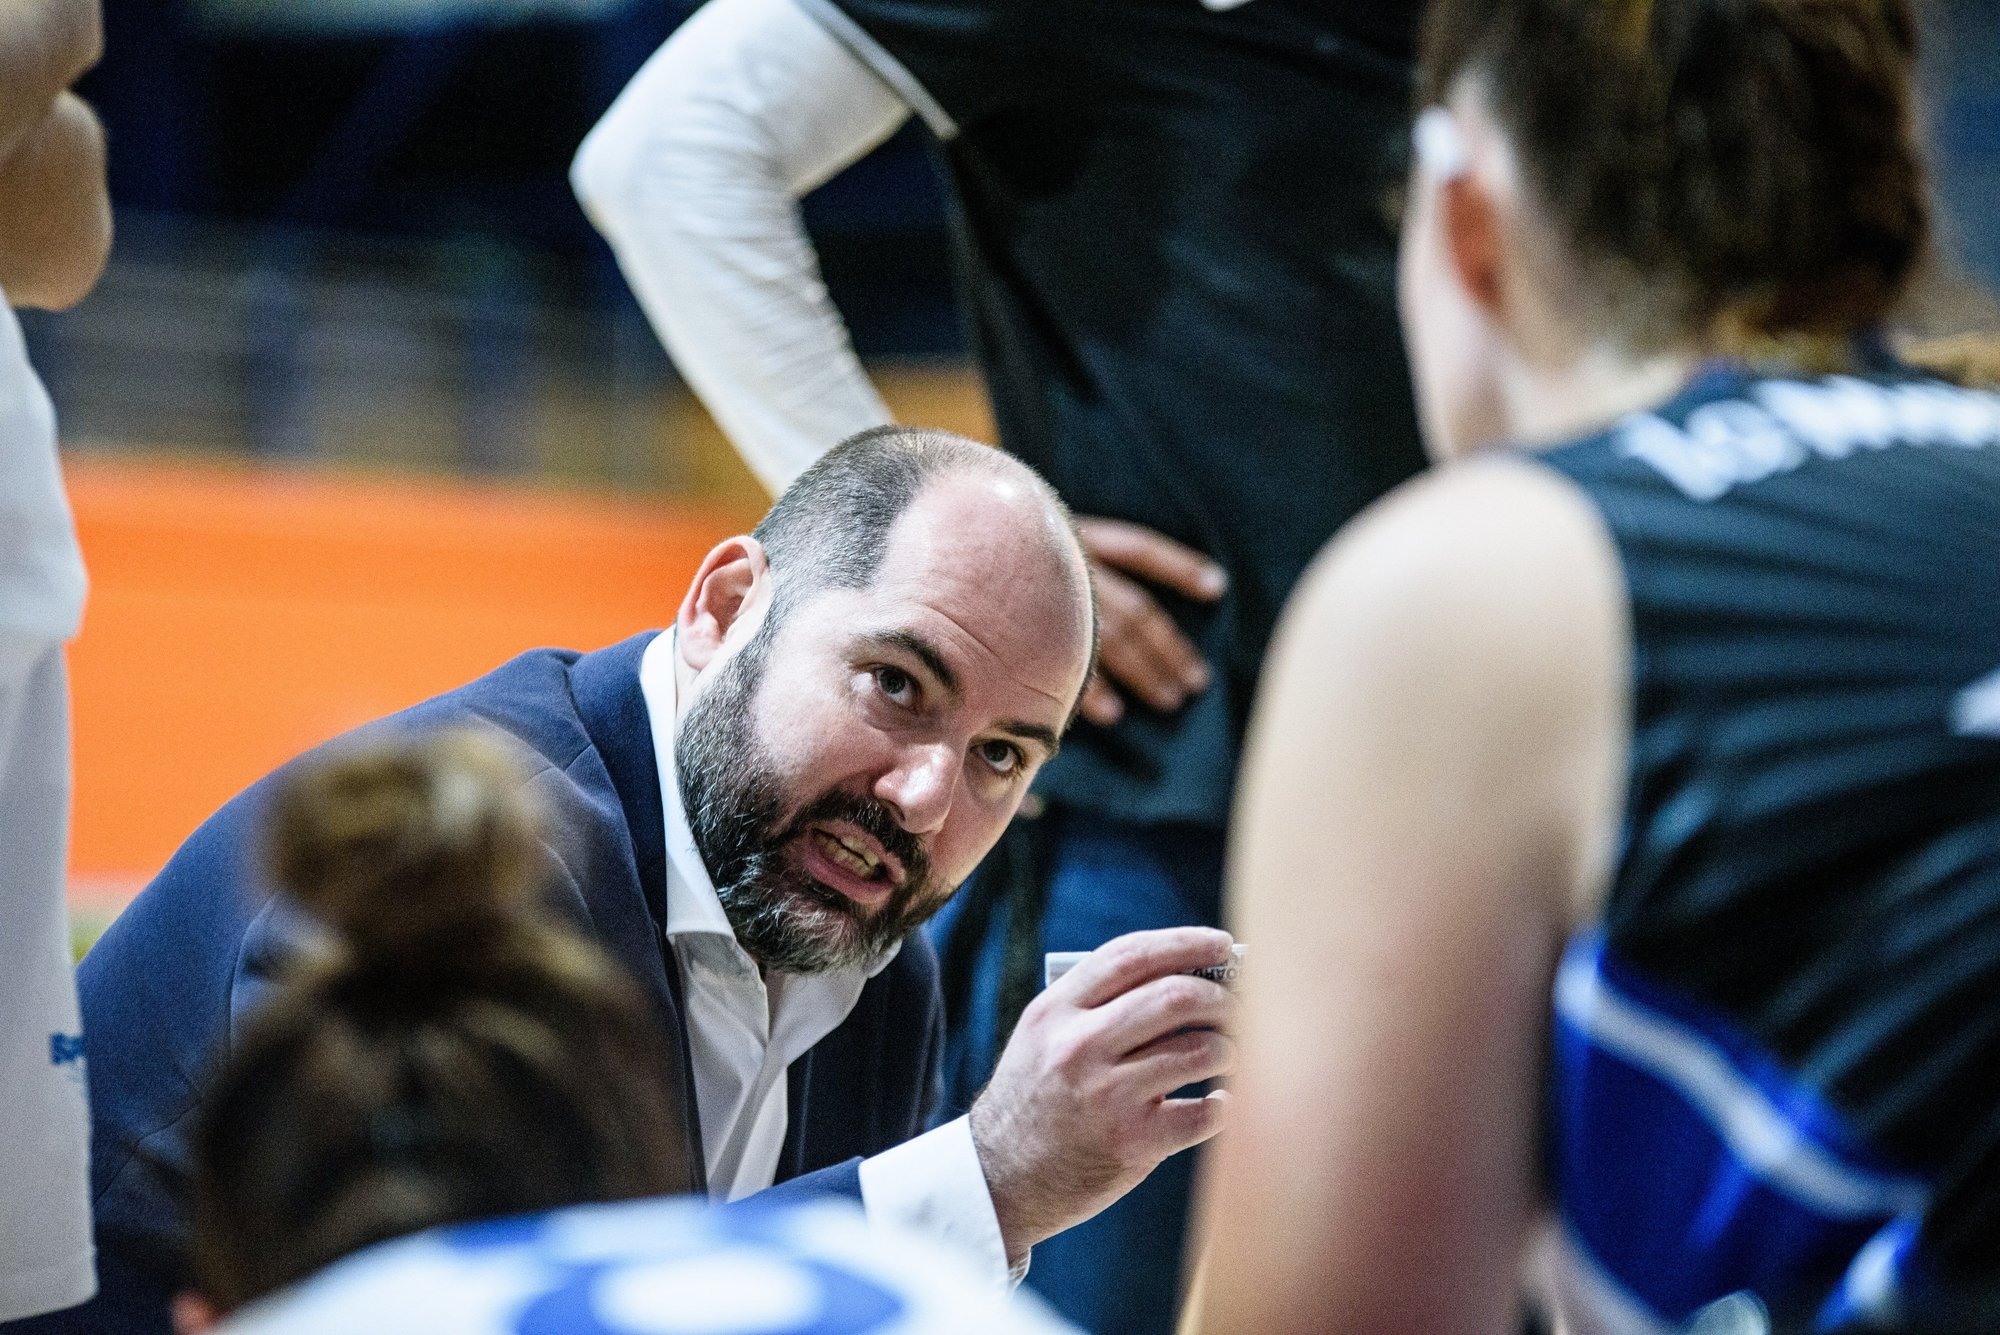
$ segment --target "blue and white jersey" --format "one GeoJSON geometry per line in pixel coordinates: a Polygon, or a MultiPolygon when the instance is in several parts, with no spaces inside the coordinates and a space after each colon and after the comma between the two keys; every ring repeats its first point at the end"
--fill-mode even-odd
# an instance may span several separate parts
{"type": "Polygon", "coordinates": [[[1567,1309],[1576,1330],[1675,1331],[1719,1299],[1762,1312],[1776,1331],[2000,1331],[2000,398],[1907,373],[1780,380],[1716,366],[1672,403],[1543,457],[1597,505],[1620,551],[1633,616],[1632,751],[1622,847],[1602,922],[1570,946],[1556,983],[1548,1169],[1563,1231],[1567,1309]]]}
{"type": "Polygon", "coordinates": [[[873,1227],[852,1205],[832,1200],[789,1206],[749,1203],[718,1210],[692,1198],[588,1206],[436,1230],[367,1249],[239,1313],[222,1328],[229,1335],[715,1335],[1061,1335],[1072,1330],[1027,1296],[997,1292],[966,1260],[924,1237],[873,1227]]]}

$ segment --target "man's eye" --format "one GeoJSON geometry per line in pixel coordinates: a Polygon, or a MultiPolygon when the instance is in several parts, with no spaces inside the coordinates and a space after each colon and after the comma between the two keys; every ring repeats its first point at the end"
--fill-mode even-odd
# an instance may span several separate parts
{"type": "Polygon", "coordinates": [[[1010,743],[995,741],[980,743],[977,749],[981,757],[995,773],[1004,776],[1013,775],[1023,766],[1024,758],[1019,748],[1010,743]]]}
{"type": "Polygon", "coordinates": [[[917,684],[910,674],[897,667],[885,665],[873,670],[878,688],[895,703],[906,706],[915,704],[917,684]]]}

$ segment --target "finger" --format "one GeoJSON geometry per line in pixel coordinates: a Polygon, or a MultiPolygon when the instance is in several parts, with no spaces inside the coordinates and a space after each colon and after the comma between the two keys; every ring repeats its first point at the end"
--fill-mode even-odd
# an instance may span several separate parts
{"type": "Polygon", "coordinates": [[[1209,1139],[1224,1127],[1229,1111],[1229,1097],[1226,1091],[1215,1090],[1200,1098],[1164,1099],[1154,1113],[1155,1144],[1167,1146],[1163,1157],[1192,1147],[1209,1139]]]}
{"type": "Polygon", "coordinates": [[[1149,598],[1136,620],[1135,630],[1156,659],[1172,671],[1179,684],[1190,694],[1207,688],[1210,678],[1209,669],[1196,647],[1161,606],[1149,598]]]}
{"type": "Polygon", "coordinates": [[[1163,1097],[1188,1085],[1225,1076],[1233,1070],[1236,1051],[1234,1041],[1226,1034],[1213,1029],[1197,1029],[1172,1033],[1138,1050],[1121,1063],[1120,1080],[1139,1097],[1150,1099],[1163,1097]]]}
{"type": "Polygon", "coordinates": [[[1096,1008],[1150,981],[1221,964],[1228,959],[1232,940],[1227,932],[1208,927],[1177,927],[1134,932],[1119,936],[1092,951],[1048,990],[1049,994],[1082,1008],[1096,1008]]]}
{"type": "Polygon", "coordinates": [[[1227,588],[1227,572],[1201,552],[1142,525],[1111,519],[1087,518],[1079,520],[1079,529],[1086,553],[1099,561],[1110,564],[1203,602],[1219,598],[1227,588]]]}
{"type": "Polygon", "coordinates": [[[1227,989],[1215,981],[1186,974],[1176,974],[1140,985],[1095,1009],[1090,1018],[1092,1029],[1088,1040],[1096,1050],[1109,1053],[1122,1060],[1178,1031],[1195,1028],[1226,1028],[1233,1019],[1233,1000],[1227,989]]]}
{"type": "Polygon", "coordinates": [[[1199,655],[1157,603],[1140,586],[1100,566],[1093,571],[1097,580],[1100,614],[1100,670],[1159,710],[1177,709],[1189,692],[1206,688],[1209,672],[1199,655]]]}
{"type": "Polygon", "coordinates": [[[1093,724],[1107,727],[1116,723],[1123,716],[1124,704],[1116,690],[1109,685],[1101,672],[1093,672],[1079,705],[1079,712],[1084,719],[1093,724]]]}

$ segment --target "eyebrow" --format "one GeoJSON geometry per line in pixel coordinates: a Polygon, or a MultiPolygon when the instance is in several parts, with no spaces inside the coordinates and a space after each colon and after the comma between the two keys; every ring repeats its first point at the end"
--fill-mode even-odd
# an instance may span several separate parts
{"type": "MultiPolygon", "coordinates": [[[[921,635],[904,628],[868,633],[864,638],[879,645],[901,649],[921,662],[954,701],[962,698],[962,687],[957,675],[934,643],[921,635]]],[[[1019,720],[1005,720],[996,725],[997,730],[1013,738],[1038,744],[1045,751],[1044,760],[1051,759],[1060,751],[1060,737],[1056,730],[1040,724],[1019,720]]]]}
{"type": "Polygon", "coordinates": [[[1060,749],[1060,738],[1054,730],[1042,725],[1016,720],[1009,720],[996,725],[1000,731],[1018,739],[1037,743],[1045,750],[1044,761],[1053,759],[1060,749]]]}
{"type": "Polygon", "coordinates": [[[954,702],[963,695],[957,675],[931,641],[912,631],[897,629],[873,633],[865,637],[878,644],[902,649],[922,662],[954,702]]]}

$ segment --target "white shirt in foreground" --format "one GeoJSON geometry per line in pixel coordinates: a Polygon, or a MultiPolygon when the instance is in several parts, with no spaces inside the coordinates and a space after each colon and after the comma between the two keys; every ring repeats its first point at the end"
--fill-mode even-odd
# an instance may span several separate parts
{"type": "Polygon", "coordinates": [[[54,408],[30,362],[17,318],[0,293],[0,631],[57,641],[73,637],[79,628],[86,591],[84,564],[62,483],[54,408]]]}
{"type": "MultiPolygon", "coordinates": [[[[764,974],[736,941],[691,834],[678,786],[674,746],[678,705],[673,632],[655,636],[642,657],[639,682],[649,716],[660,779],[667,845],[666,932],[681,970],[684,1006],[710,1197],[719,1201],[737,1200],[772,1186],[784,1145],[788,1111],[787,1067],[847,1018],[867,981],[894,958],[896,947],[865,969],[856,968],[813,975],[764,974]]],[[[1014,1279],[967,1119],[960,1118],[862,1162],[860,1174],[864,1205],[871,1220],[908,1227],[947,1240],[975,1257],[995,1285],[1014,1279]]]]}
{"type": "Polygon", "coordinates": [[[65,903],[65,869],[70,790],[67,691],[62,642],[77,630],[84,597],[84,571],[61,482],[53,407],[29,361],[18,321],[0,293],[0,1322],[71,1306],[90,1297],[96,1285],[89,1212],[88,1119],[81,1032],[65,903]]]}
{"type": "Polygon", "coordinates": [[[683,1198],[597,1205],[437,1230],[363,1250],[294,1287],[244,1309],[219,1329],[222,1335],[707,1335],[1072,1335],[1075,1331],[1026,1295],[995,1293],[959,1257],[928,1239],[872,1225],[845,1202],[719,1210],[683,1198]]]}

